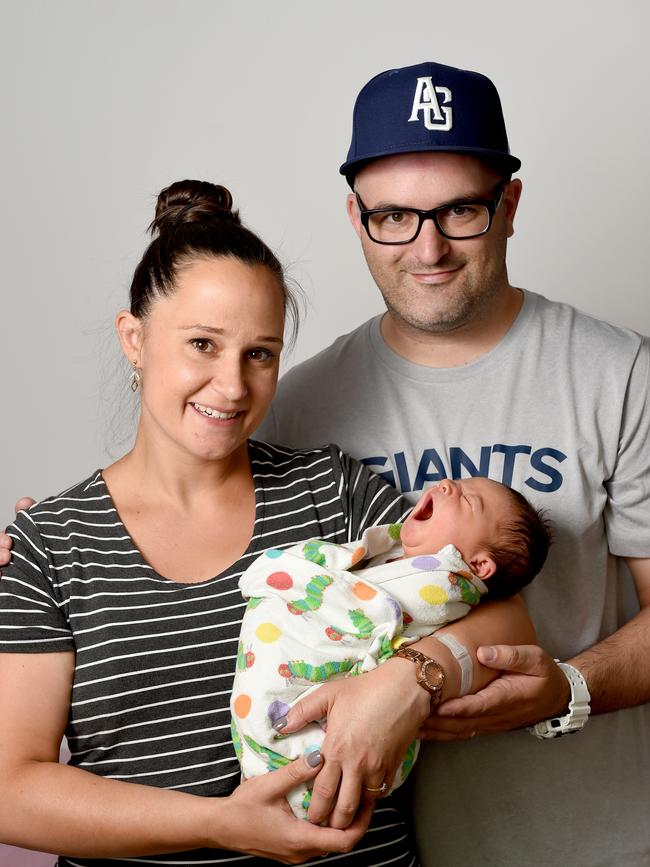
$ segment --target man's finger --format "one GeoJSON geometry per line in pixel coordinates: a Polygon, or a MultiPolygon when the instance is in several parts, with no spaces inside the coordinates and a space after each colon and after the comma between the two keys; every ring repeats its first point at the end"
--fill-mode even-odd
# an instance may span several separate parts
{"type": "Polygon", "coordinates": [[[478,647],[477,656],[480,663],[493,669],[517,672],[535,676],[547,676],[549,669],[549,662],[553,661],[541,648],[535,645],[495,645],[478,647]]]}

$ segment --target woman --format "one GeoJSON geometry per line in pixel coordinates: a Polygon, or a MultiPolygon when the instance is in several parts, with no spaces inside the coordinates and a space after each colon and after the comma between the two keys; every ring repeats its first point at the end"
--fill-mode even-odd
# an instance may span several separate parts
{"type": "MultiPolygon", "coordinates": [[[[115,320],[122,350],[132,366],[131,387],[141,392],[141,413],[134,449],[114,464],[19,516],[13,528],[14,558],[3,577],[0,625],[0,802],[0,840],[17,845],[63,853],[59,865],[116,864],[127,858],[145,864],[264,864],[269,857],[295,863],[330,852],[337,865],[414,864],[403,821],[391,799],[380,801],[364,840],[377,792],[392,772],[429,711],[429,698],[417,684],[410,661],[395,658],[364,677],[325,686],[336,700],[324,748],[270,775],[242,783],[230,738],[228,705],[243,605],[238,588],[239,575],[259,552],[312,536],[344,541],[356,538],[367,525],[401,520],[407,508],[395,491],[333,446],[298,453],[249,440],[274,396],[286,314],[296,310],[276,258],[262,241],[241,225],[227,189],[202,182],[184,180],[161,192],[152,226],[154,238],[134,273],[130,307],[115,320]],[[291,787],[317,776],[310,819],[317,824],[332,811],[328,828],[293,818],[284,799],[291,787]],[[73,756],[69,766],[57,764],[59,742],[65,733],[73,756]]],[[[502,638],[503,612],[514,608],[504,603],[451,628],[466,644],[490,622],[490,641],[502,638]]],[[[458,692],[458,672],[446,649],[432,638],[421,643],[447,667],[446,698],[458,692]]]]}

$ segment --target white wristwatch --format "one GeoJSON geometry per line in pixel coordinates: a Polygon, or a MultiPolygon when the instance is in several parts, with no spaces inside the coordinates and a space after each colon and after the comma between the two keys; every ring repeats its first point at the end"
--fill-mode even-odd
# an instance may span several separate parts
{"type": "Polygon", "coordinates": [[[541,739],[553,738],[580,731],[585,725],[590,713],[590,694],[585,679],[578,669],[571,665],[555,660],[559,667],[568,679],[571,690],[571,697],[568,707],[568,713],[562,716],[541,721],[528,729],[530,733],[541,739]]]}

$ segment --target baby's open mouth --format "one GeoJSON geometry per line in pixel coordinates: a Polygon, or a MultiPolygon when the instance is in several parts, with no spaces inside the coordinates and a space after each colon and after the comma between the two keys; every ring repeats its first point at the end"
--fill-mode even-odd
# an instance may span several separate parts
{"type": "Polygon", "coordinates": [[[410,516],[412,520],[427,520],[432,516],[433,510],[433,494],[430,492],[421,498],[414,508],[410,516]]]}

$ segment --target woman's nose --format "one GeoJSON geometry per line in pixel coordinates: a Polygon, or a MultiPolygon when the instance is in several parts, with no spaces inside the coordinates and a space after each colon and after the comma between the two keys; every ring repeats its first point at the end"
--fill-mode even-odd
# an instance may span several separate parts
{"type": "Polygon", "coordinates": [[[221,364],[213,377],[213,387],[221,394],[231,402],[235,402],[241,400],[246,396],[248,391],[244,374],[241,363],[233,363],[229,364],[221,364]]]}

